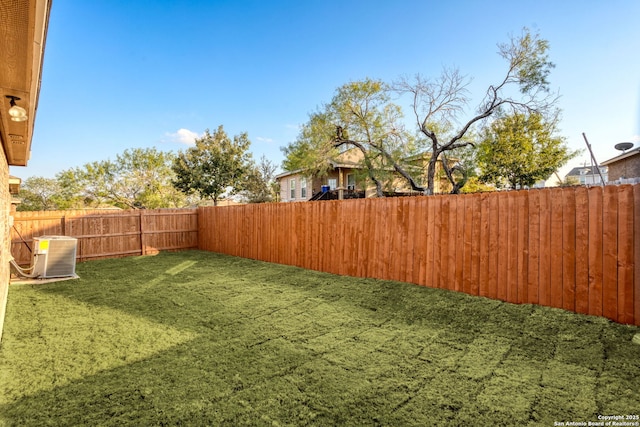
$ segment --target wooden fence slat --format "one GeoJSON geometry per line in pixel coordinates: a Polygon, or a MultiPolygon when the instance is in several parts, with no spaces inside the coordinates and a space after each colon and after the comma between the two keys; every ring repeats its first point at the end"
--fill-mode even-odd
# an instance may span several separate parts
{"type": "Polygon", "coordinates": [[[576,215],[575,192],[573,188],[564,188],[561,193],[563,197],[563,205],[562,210],[563,214],[562,229],[562,290],[563,294],[562,299],[562,307],[566,310],[575,311],[575,296],[576,280],[575,276],[576,270],[576,215]]]}
{"type": "Polygon", "coordinates": [[[551,197],[550,201],[551,211],[551,236],[549,249],[550,253],[550,304],[552,307],[563,308],[563,288],[562,284],[563,276],[563,245],[563,195],[562,191],[550,193],[551,197]]]}
{"type": "Polygon", "coordinates": [[[503,301],[507,301],[507,292],[508,274],[507,274],[509,258],[509,214],[509,193],[501,193],[498,199],[498,228],[497,271],[497,290],[496,297],[503,301]]]}
{"type": "Polygon", "coordinates": [[[540,217],[539,254],[539,287],[538,292],[539,300],[539,304],[547,306],[551,306],[551,250],[551,192],[547,191],[540,191],[539,209],[540,217]]]}
{"type": "Polygon", "coordinates": [[[540,253],[540,237],[541,233],[540,224],[540,201],[541,191],[534,191],[529,193],[529,217],[528,229],[529,233],[528,246],[527,286],[527,292],[526,303],[538,304],[539,300],[539,288],[540,284],[539,279],[540,253]]]}
{"type": "Polygon", "coordinates": [[[489,239],[488,256],[487,291],[485,296],[492,298],[497,298],[498,292],[498,263],[500,254],[499,253],[499,226],[500,222],[499,211],[499,199],[502,195],[499,193],[494,196],[489,198],[489,239]]]}
{"type": "Polygon", "coordinates": [[[517,204],[516,208],[517,218],[517,285],[518,289],[517,296],[517,303],[526,303],[528,290],[527,282],[528,276],[528,241],[529,237],[528,220],[529,215],[528,192],[521,191],[517,193],[517,204]]]}
{"type": "Polygon", "coordinates": [[[629,185],[623,185],[618,187],[618,261],[618,313],[616,321],[629,324],[634,322],[634,294],[633,283],[634,265],[633,252],[634,248],[633,201],[633,188],[629,185]]]}
{"type": "Polygon", "coordinates": [[[589,254],[589,314],[598,316],[602,316],[603,312],[603,226],[603,196],[604,192],[601,187],[588,187],[589,207],[589,241],[588,239],[589,254]]]}
{"type": "Polygon", "coordinates": [[[618,315],[617,301],[618,297],[617,283],[618,279],[617,262],[617,258],[616,254],[618,245],[618,189],[614,186],[608,186],[604,187],[603,204],[603,282],[602,286],[603,296],[603,315],[608,318],[613,320],[617,319],[618,315]]]}
{"type": "Polygon", "coordinates": [[[589,314],[589,212],[589,205],[588,192],[586,187],[577,187],[575,190],[575,211],[576,215],[575,228],[575,239],[576,243],[575,248],[575,311],[584,314],[589,314]]]}
{"type": "Polygon", "coordinates": [[[462,211],[463,217],[463,224],[462,231],[463,235],[462,258],[462,268],[459,267],[459,271],[460,277],[456,279],[462,283],[462,291],[469,294],[473,294],[473,282],[472,267],[473,245],[474,207],[474,199],[472,195],[464,196],[464,210],[462,211]]]}
{"type": "Polygon", "coordinates": [[[634,306],[634,324],[640,327],[640,186],[638,185],[633,186],[634,226],[634,290],[633,294],[634,306]]]}

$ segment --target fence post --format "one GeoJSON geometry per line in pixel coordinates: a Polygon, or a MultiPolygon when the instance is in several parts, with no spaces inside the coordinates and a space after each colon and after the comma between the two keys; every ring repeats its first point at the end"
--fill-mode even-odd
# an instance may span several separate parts
{"type": "Polygon", "coordinates": [[[139,210],[139,222],[140,240],[141,254],[142,256],[146,255],[146,245],[144,239],[144,209],[140,209],[142,210],[139,210]]]}

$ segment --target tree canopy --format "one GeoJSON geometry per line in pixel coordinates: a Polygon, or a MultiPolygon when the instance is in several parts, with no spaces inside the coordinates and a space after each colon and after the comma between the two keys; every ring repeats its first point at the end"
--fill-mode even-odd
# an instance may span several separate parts
{"type": "Polygon", "coordinates": [[[245,189],[252,166],[252,157],[249,151],[250,143],[247,133],[234,136],[232,141],[221,125],[212,133],[207,129],[202,137],[195,140],[195,146],[179,153],[173,163],[172,169],[176,175],[173,181],[174,187],[186,194],[197,194],[200,198],[213,200],[215,206],[224,194],[235,194],[245,189]]]}
{"type": "Polygon", "coordinates": [[[309,121],[304,124],[297,140],[282,149],[286,157],[283,166],[285,170],[304,169],[309,175],[321,174],[326,170],[329,159],[336,154],[336,148],[346,145],[356,147],[363,153],[363,165],[381,196],[382,177],[391,170],[405,180],[411,189],[433,195],[437,162],[441,162],[443,171],[451,184],[453,193],[459,192],[466,182],[467,174],[462,165],[451,161],[456,152],[475,143],[477,130],[499,111],[508,110],[524,113],[550,114],[557,98],[550,90],[548,78],[553,65],[548,56],[549,43],[525,28],[520,35],[511,37],[509,42],[499,45],[499,54],[507,63],[505,74],[490,86],[475,111],[470,114],[467,108],[471,98],[467,88],[470,80],[455,69],[444,69],[440,76],[432,79],[417,75],[412,78],[404,77],[390,85],[378,80],[367,79],[346,84],[339,88],[330,103],[311,115],[309,121]],[[402,108],[390,101],[393,93],[409,99],[418,136],[414,137],[404,130],[402,108]],[[418,175],[423,171],[416,171],[406,157],[421,152],[429,154],[426,178],[418,175]]]}
{"type": "Polygon", "coordinates": [[[172,173],[171,166],[174,157],[172,153],[158,151],[154,148],[135,148],[126,150],[121,154],[117,155],[115,161],[110,160],[94,161],[83,166],[69,169],[57,174],[57,180],[61,188],[61,197],[65,199],[67,207],[98,207],[106,205],[132,209],[169,207],[177,207],[183,205],[184,197],[174,190],[171,184],[172,173]]]}
{"type": "Polygon", "coordinates": [[[483,130],[481,141],[477,146],[476,155],[477,165],[480,171],[480,179],[485,182],[494,184],[498,187],[522,188],[526,186],[531,186],[540,180],[546,180],[559,168],[572,158],[576,156],[579,152],[570,150],[562,137],[555,135],[556,129],[555,122],[546,121],[542,114],[534,113],[517,113],[502,115],[483,130]]]}
{"type": "Polygon", "coordinates": [[[296,141],[283,148],[286,159],[283,164],[285,170],[302,170],[311,175],[323,175],[329,167],[329,161],[338,155],[340,149],[354,147],[362,153],[362,165],[367,172],[367,176],[376,187],[377,195],[382,196],[384,187],[388,180],[394,164],[400,162],[400,159],[412,153],[412,136],[404,130],[401,108],[390,101],[389,87],[380,80],[367,79],[348,83],[338,88],[331,102],[310,116],[309,120],[303,127],[296,141]]]}

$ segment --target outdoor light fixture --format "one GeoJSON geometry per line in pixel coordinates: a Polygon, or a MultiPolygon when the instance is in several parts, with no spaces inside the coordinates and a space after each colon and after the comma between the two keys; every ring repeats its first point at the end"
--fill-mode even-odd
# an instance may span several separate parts
{"type": "Polygon", "coordinates": [[[10,99],[10,104],[11,106],[8,111],[12,121],[21,122],[27,120],[27,115],[25,109],[17,105],[15,101],[20,99],[19,97],[7,95],[6,97],[10,99]]]}

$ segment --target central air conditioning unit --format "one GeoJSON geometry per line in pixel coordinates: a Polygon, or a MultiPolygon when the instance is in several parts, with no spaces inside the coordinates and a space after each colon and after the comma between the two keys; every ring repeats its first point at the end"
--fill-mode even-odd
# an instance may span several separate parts
{"type": "Polygon", "coordinates": [[[42,236],[33,238],[34,245],[31,264],[32,270],[31,276],[41,278],[54,278],[75,276],[77,239],[65,236],[42,236]]]}

